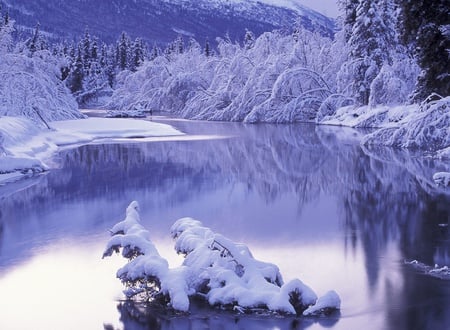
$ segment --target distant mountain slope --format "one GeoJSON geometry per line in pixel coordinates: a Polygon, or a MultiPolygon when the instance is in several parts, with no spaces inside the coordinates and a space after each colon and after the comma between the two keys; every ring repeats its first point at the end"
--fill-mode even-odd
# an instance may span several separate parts
{"type": "Polygon", "coordinates": [[[180,34],[194,37],[200,42],[228,34],[232,40],[242,39],[246,28],[258,35],[266,31],[290,28],[300,15],[303,25],[309,29],[319,30],[322,34],[331,35],[333,30],[334,24],[333,20],[289,0],[282,1],[276,6],[252,0],[116,0],[2,0],[3,10],[7,9],[16,22],[16,26],[26,29],[34,28],[39,21],[42,30],[49,33],[56,38],[72,38],[82,35],[86,27],[94,34],[109,42],[116,40],[121,32],[125,31],[133,37],[140,37],[149,42],[164,43],[174,40],[176,36],[180,34]]]}

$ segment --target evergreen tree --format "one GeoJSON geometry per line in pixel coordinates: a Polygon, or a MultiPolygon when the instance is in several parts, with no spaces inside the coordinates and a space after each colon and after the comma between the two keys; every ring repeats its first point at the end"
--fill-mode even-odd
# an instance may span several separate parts
{"type": "Polygon", "coordinates": [[[40,31],[40,25],[38,22],[33,33],[32,37],[28,39],[25,43],[25,44],[29,51],[29,56],[32,57],[36,51],[39,51],[48,49],[48,48],[47,44],[40,31]]]}
{"type": "Polygon", "coordinates": [[[245,49],[249,49],[253,48],[255,41],[255,37],[254,33],[248,30],[247,29],[244,38],[244,45],[245,49]]]}
{"type": "Polygon", "coordinates": [[[125,70],[129,68],[129,58],[130,40],[128,36],[125,32],[122,32],[119,40],[117,46],[117,56],[118,62],[117,62],[119,70],[125,70]]]}
{"type": "Polygon", "coordinates": [[[180,34],[176,39],[173,46],[174,52],[177,54],[182,54],[184,51],[185,46],[184,45],[184,41],[182,36],[180,34]]]}
{"type": "Polygon", "coordinates": [[[88,30],[86,27],[83,39],[80,42],[80,48],[82,52],[82,61],[83,67],[86,73],[89,73],[90,62],[91,60],[91,38],[88,30]]]}
{"type": "Polygon", "coordinates": [[[206,40],[205,44],[204,53],[206,57],[207,57],[211,56],[211,52],[210,45],[208,40],[206,40]]]}
{"type": "Polygon", "coordinates": [[[138,67],[142,65],[145,59],[145,55],[143,42],[140,38],[136,38],[136,39],[133,44],[132,49],[132,59],[130,65],[130,70],[134,72],[135,71],[136,71],[138,67]]]}
{"type": "Polygon", "coordinates": [[[90,58],[94,61],[97,61],[98,59],[98,44],[96,39],[94,37],[94,41],[93,39],[91,49],[91,54],[90,58]]]}
{"type": "Polygon", "coordinates": [[[159,48],[155,45],[154,45],[150,54],[149,59],[149,60],[153,60],[159,56],[161,55],[161,49],[159,48]]]}
{"type": "Polygon", "coordinates": [[[338,0],[338,5],[343,13],[343,15],[342,22],[344,31],[345,39],[347,42],[349,40],[352,32],[353,26],[355,25],[357,14],[357,8],[360,1],[361,0],[338,0]]]}
{"type": "Polygon", "coordinates": [[[82,55],[82,51],[81,47],[79,47],[77,53],[76,59],[72,69],[71,72],[68,83],[68,86],[72,93],[74,94],[83,90],[83,85],[84,73],[82,55]]]}
{"type": "Polygon", "coordinates": [[[400,11],[400,27],[402,40],[404,44],[409,45],[411,49],[417,57],[418,63],[422,70],[422,74],[419,77],[414,96],[414,101],[421,101],[428,97],[431,93],[436,93],[444,97],[450,95],[450,71],[449,67],[450,37],[450,20],[448,0],[397,0],[400,11]]]}
{"type": "Polygon", "coordinates": [[[351,67],[351,79],[350,84],[352,88],[351,94],[359,105],[366,105],[369,103],[370,91],[370,86],[372,82],[376,77],[385,63],[390,64],[392,61],[392,52],[396,47],[396,40],[393,26],[385,23],[395,22],[395,17],[392,6],[387,5],[388,0],[361,0],[357,8],[355,22],[352,29],[352,33],[348,41],[348,45],[350,49],[349,60],[349,64],[351,67]]]}

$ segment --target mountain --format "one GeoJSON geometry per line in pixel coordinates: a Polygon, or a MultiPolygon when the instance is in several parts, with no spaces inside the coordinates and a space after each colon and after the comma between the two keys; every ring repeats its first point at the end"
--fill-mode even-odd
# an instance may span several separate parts
{"type": "Polygon", "coordinates": [[[91,33],[108,42],[115,41],[123,30],[133,38],[140,37],[149,42],[163,44],[174,40],[178,35],[191,36],[201,42],[228,35],[231,40],[241,40],[247,29],[258,35],[266,31],[292,28],[295,21],[300,19],[301,24],[310,30],[314,29],[325,35],[332,35],[335,21],[291,0],[274,1],[268,0],[264,3],[256,0],[121,0],[1,0],[3,11],[7,10],[16,23],[16,27],[21,31],[28,31],[40,23],[40,29],[50,37],[56,39],[64,38],[68,39],[80,37],[87,27],[91,33]]]}

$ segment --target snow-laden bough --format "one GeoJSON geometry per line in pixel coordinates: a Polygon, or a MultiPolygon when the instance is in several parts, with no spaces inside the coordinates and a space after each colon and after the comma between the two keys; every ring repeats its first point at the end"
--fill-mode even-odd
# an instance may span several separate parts
{"type": "Polygon", "coordinates": [[[127,208],[126,218],[111,229],[112,236],[108,242],[103,257],[110,256],[115,252],[120,252],[129,262],[117,271],[117,276],[126,287],[125,294],[129,299],[144,300],[162,304],[177,311],[189,312],[190,298],[195,297],[203,299],[211,306],[243,312],[248,312],[264,310],[278,314],[307,315],[320,315],[330,313],[340,308],[340,299],[337,293],[332,290],[319,299],[312,289],[298,279],[284,283],[278,267],[274,264],[256,260],[246,245],[236,243],[204,226],[200,221],[190,218],[179,219],[171,226],[171,235],[174,240],[176,252],[185,256],[182,266],[169,268],[167,260],[161,256],[151,241],[149,233],[140,223],[139,204],[134,200],[127,208]]]}

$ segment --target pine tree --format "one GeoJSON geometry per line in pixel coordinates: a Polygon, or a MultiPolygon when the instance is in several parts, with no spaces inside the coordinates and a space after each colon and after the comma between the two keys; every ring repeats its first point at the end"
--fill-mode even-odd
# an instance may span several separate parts
{"type": "Polygon", "coordinates": [[[344,32],[346,42],[347,41],[349,40],[352,32],[353,26],[355,25],[357,14],[357,8],[360,1],[361,0],[339,0],[338,3],[340,9],[343,13],[343,17],[342,21],[344,32]]]}
{"type": "Polygon", "coordinates": [[[450,17],[449,13],[448,0],[397,0],[400,11],[400,27],[402,40],[404,44],[409,45],[410,50],[414,53],[423,72],[418,79],[414,96],[414,101],[421,101],[427,98],[431,93],[436,93],[444,97],[450,95],[450,75],[449,62],[450,40],[450,17]]]}
{"type": "Polygon", "coordinates": [[[207,57],[211,56],[211,52],[210,45],[208,40],[206,40],[205,44],[204,53],[206,57],[207,57]]]}
{"type": "Polygon", "coordinates": [[[98,44],[96,39],[94,38],[93,42],[92,40],[91,53],[90,57],[93,61],[97,61],[98,59],[98,44]]]}
{"type": "Polygon", "coordinates": [[[159,48],[155,45],[154,45],[150,54],[149,59],[149,60],[153,60],[159,56],[161,55],[161,49],[159,48]]]}
{"type": "Polygon", "coordinates": [[[80,47],[82,51],[82,59],[83,67],[86,73],[89,74],[89,70],[91,62],[91,38],[88,29],[86,28],[85,30],[84,37],[80,42],[80,47]]]}
{"type": "Polygon", "coordinates": [[[350,49],[350,61],[352,68],[352,76],[350,84],[352,85],[352,94],[358,104],[365,105],[369,104],[370,90],[370,85],[380,71],[383,64],[392,62],[392,52],[396,47],[396,39],[393,30],[393,26],[387,25],[388,21],[393,21],[391,16],[389,20],[387,17],[394,15],[391,6],[387,5],[388,0],[361,0],[357,8],[355,22],[352,29],[352,33],[348,41],[348,45],[350,49]]]}
{"type": "Polygon", "coordinates": [[[138,67],[142,65],[145,59],[144,48],[143,42],[140,38],[136,38],[136,39],[133,44],[132,49],[132,59],[130,65],[130,70],[134,72],[135,71],[136,71],[138,67]]]}
{"type": "Polygon", "coordinates": [[[249,49],[253,48],[255,41],[255,37],[254,33],[248,30],[247,29],[244,38],[244,45],[245,49],[249,49]]]}
{"type": "Polygon", "coordinates": [[[38,22],[33,33],[32,37],[28,39],[25,43],[25,44],[29,51],[29,56],[32,57],[36,51],[39,51],[48,49],[48,48],[47,44],[42,35],[40,31],[40,25],[38,22]]]}
{"type": "Polygon", "coordinates": [[[130,42],[129,38],[125,32],[122,32],[119,40],[117,46],[117,60],[118,58],[117,64],[119,69],[121,70],[125,70],[129,68],[129,56],[130,42]]]}
{"type": "Polygon", "coordinates": [[[68,86],[72,93],[74,93],[74,94],[83,90],[83,86],[84,72],[83,68],[82,51],[81,47],[79,47],[77,53],[76,60],[73,66],[69,79],[68,86]]]}

